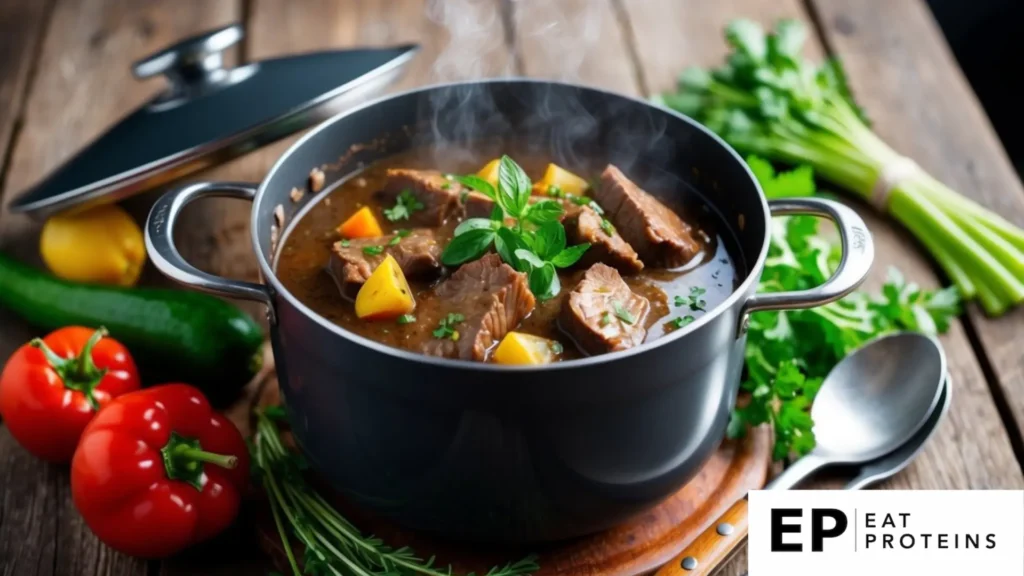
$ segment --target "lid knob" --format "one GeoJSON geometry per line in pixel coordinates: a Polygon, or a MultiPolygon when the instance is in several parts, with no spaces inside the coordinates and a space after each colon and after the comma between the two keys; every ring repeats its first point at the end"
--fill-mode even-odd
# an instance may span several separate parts
{"type": "Polygon", "coordinates": [[[135,62],[132,67],[133,74],[140,80],[163,74],[171,84],[171,94],[187,93],[189,88],[217,82],[226,75],[223,65],[223,52],[244,38],[244,28],[239,24],[232,24],[184,40],[149,56],[135,62]]]}

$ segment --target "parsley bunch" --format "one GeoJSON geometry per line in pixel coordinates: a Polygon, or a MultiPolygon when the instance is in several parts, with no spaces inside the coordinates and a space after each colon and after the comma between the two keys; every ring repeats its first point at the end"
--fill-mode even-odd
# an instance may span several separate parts
{"type": "MultiPolygon", "coordinates": [[[[407,547],[396,549],[386,545],[378,537],[364,535],[341,515],[326,499],[305,482],[304,475],[307,465],[299,454],[284,446],[278,424],[285,416],[282,407],[271,407],[256,411],[257,428],[251,447],[254,476],[267,493],[273,517],[293,576],[311,575],[320,576],[452,576],[452,568],[435,566],[433,557],[423,560],[407,547]],[[291,538],[298,540],[305,550],[301,569],[291,545],[291,538]]],[[[527,576],[539,570],[535,557],[529,556],[517,562],[493,568],[485,576],[527,576]]]]}
{"type": "MultiPolygon", "coordinates": [[[[960,301],[956,287],[929,292],[908,281],[895,269],[890,269],[888,279],[878,295],[859,291],[829,305],[805,310],[756,312],[751,315],[745,355],[746,375],[741,388],[749,394],[749,402],[734,411],[728,430],[729,437],[743,436],[748,426],[771,423],[775,435],[774,458],[779,461],[792,454],[803,455],[815,446],[809,409],[824,377],[847,354],[872,339],[891,332],[909,330],[933,334],[945,332],[959,312],[960,301]]],[[[828,279],[838,262],[838,246],[817,232],[818,221],[809,215],[775,218],[772,223],[770,252],[758,287],[761,292],[803,290],[819,285],[828,279]]],[[[810,167],[802,166],[793,171],[776,174],[771,164],[761,158],[751,157],[747,161],[769,198],[813,195],[815,191],[814,173],[810,167]]]]}
{"type": "Polygon", "coordinates": [[[834,59],[817,66],[800,56],[807,33],[805,26],[793,20],[780,21],[773,32],[766,34],[762,27],[748,20],[736,20],[724,32],[732,51],[724,65],[712,70],[692,68],[680,75],[678,90],[655,97],[658,102],[695,118],[743,153],[756,154],[774,161],[808,165],[824,178],[861,197],[883,203],[886,211],[916,236],[948,275],[966,300],[977,298],[987,314],[995,316],[1024,301],[1024,231],[991,211],[962,196],[907,161],[872,132],[864,115],[852,99],[840,63],[834,59]],[[886,200],[874,198],[881,179],[896,180],[886,200]]]}
{"type": "Polygon", "coordinates": [[[521,167],[506,155],[500,159],[497,190],[488,182],[476,176],[452,176],[456,180],[493,200],[495,205],[490,218],[471,218],[464,221],[455,229],[453,238],[442,254],[442,263],[452,266],[480,258],[493,246],[504,262],[521,272],[527,273],[531,291],[540,300],[551,299],[562,290],[555,268],[568,268],[578,261],[589,247],[589,242],[567,247],[565,230],[559,219],[565,211],[559,202],[549,199],[531,202],[532,183],[521,167]]]}

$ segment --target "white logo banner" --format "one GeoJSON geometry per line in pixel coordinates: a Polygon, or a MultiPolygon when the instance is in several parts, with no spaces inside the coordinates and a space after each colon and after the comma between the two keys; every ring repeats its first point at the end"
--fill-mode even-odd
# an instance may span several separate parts
{"type": "Polygon", "coordinates": [[[916,574],[983,574],[987,576],[1024,576],[1024,491],[754,491],[749,496],[749,576],[880,576],[916,574]]]}

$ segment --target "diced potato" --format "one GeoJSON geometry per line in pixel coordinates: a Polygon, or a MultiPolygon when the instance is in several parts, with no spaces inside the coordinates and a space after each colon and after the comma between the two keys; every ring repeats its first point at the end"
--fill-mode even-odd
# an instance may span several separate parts
{"type": "Polygon", "coordinates": [[[416,305],[414,297],[405,277],[396,260],[389,253],[383,261],[373,272],[358,292],[355,301],[355,310],[358,318],[366,320],[390,320],[414,311],[416,305]]]}
{"type": "Polygon", "coordinates": [[[544,195],[548,194],[550,186],[556,186],[564,193],[576,195],[583,195],[585,191],[589,188],[589,183],[584,179],[552,163],[549,163],[544,174],[542,179],[535,184],[535,193],[544,195]]]}
{"type": "Polygon", "coordinates": [[[554,362],[557,356],[555,350],[558,344],[552,340],[528,334],[512,331],[505,336],[494,351],[493,358],[496,363],[506,365],[541,365],[554,362]]]}
{"type": "Polygon", "coordinates": [[[344,238],[350,239],[361,238],[370,238],[382,236],[383,232],[376,218],[369,207],[364,206],[356,212],[338,227],[337,232],[344,238]]]}
{"type": "Polygon", "coordinates": [[[496,188],[498,185],[498,177],[500,161],[499,159],[494,159],[486,164],[476,175],[488,182],[496,188]]]}

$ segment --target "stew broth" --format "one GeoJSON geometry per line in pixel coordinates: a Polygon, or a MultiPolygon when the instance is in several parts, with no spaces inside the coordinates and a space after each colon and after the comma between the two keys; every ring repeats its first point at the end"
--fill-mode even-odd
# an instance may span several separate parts
{"type": "MultiPolygon", "coordinates": [[[[287,232],[277,260],[277,275],[287,290],[321,316],[350,331],[390,346],[420,352],[443,317],[433,290],[450,272],[431,282],[408,281],[416,299],[415,322],[403,325],[393,321],[365,321],[356,316],[352,300],[342,296],[338,286],[327,271],[332,245],[340,240],[336,227],[361,208],[368,205],[377,216],[385,234],[412,227],[405,221],[391,222],[382,216],[383,207],[373,195],[387,184],[386,170],[393,168],[436,170],[457,174],[473,174],[493,156],[457,154],[440,161],[437,149],[420,148],[394,155],[367,167],[320,194],[315,203],[287,232]]],[[[689,317],[694,319],[716,307],[732,293],[739,278],[735,266],[710,210],[699,205],[669,206],[685,217],[701,237],[702,250],[683,267],[669,270],[648,266],[639,273],[622,276],[632,291],[650,300],[650,311],[645,322],[647,330],[645,341],[657,339],[687,321],[675,319],[689,317]],[[699,296],[691,298],[694,289],[704,290],[699,296]]],[[[515,330],[543,337],[561,343],[560,360],[578,358],[584,355],[560,328],[557,319],[567,293],[575,287],[586,270],[580,267],[558,270],[562,288],[558,296],[545,301],[538,300],[535,308],[515,330]]],[[[535,182],[551,159],[542,155],[517,153],[512,156],[535,182]]],[[[458,222],[451,219],[433,231],[443,247],[449,243],[458,222]]],[[[600,167],[565,165],[566,169],[589,179],[600,173],[600,167]]],[[[691,195],[675,194],[670,190],[648,189],[664,203],[666,198],[691,195]]]]}

